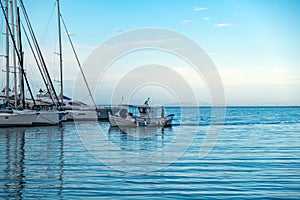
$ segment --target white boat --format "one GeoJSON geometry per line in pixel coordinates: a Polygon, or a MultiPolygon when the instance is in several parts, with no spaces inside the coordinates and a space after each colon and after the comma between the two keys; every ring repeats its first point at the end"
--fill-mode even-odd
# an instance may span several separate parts
{"type": "MultiPolygon", "coordinates": [[[[5,87],[3,91],[5,95],[3,99],[1,99],[2,103],[0,113],[0,127],[17,126],[31,126],[38,114],[39,113],[33,112],[29,112],[22,110],[18,110],[19,106],[17,101],[21,102],[24,98],[24,94],[23,90],[24,82],[23,78],[26,78],[23,70],[17,71],[16,56],[20,60],[20,52],[22,51],[21,47],[17,49],[16,41],[13,33],[17,30],[13,19],[14,14],[13,12],[9,13],[9,6],[11,12],[13,9],[13,4],[11,0],[10,4],[6,0],[6,9],[4,15],[7,16],[11,15],[12,19],[9,21],[6,17],[6,33],[5,31],[6,39],[6,52],[5,56],[6,60],[6,71],[5,69],[6,77],[6,82],[5,87]],[[11,90],[10,87],[11,65],[13,70],[13,85],[15,89],[11,90]],[[17,75],[19,75],[20,94],[18,94],[18,90],[17,75]]],[[[19,69],[24,69],[23,68],[23,62],[19,62],[19,69]]],[[[20,29],[17,29],[19,34],[20,34],[20,29]]],[[[17,43],[20,44],[19,37],[17,43]]],[[[1,1],[1,6],[3,9],[3,5],[1,1]]],[[[17,27],[20,27],[18,22],[17,27]]]]}
{"type": "MultiPolygon", "coordinates": [[[[36,61],[48,92],[41,95],[36,100],[33,96],[27,79],[24,72],[23,62],[21,62],[21,58],[22,49],[17,48],[17,44],[22,44],[21,37],[16,41],[12,33],[16,29],[20,35],[21,33],[20,24],[14,25],[13,19],[11,23],[7,20],[6,25],[6,82],[4,107],[7,110],[12,109],[24,109],[24,113],[31,113],[29,112],[39,113],[39,115],[33,122],[34,125],[53,125],[57,124],[61,121],[74,120],[93,120],[97,119],[97,115],[96,108],[87,105],[81,102],[77,102],[70,99],[65,99],[63,95],[60,96],[63,97],[59,99],[54,87],[42,54],[41,52],[34,34],[30,34],[30,39],[28,39],[28,43],[33,42],[35,48],[31,49],[33,54],[37,57],[36,61]],[[9,87],[10,79],[9,81],[10,71],[10,61],[13,61],[14,75],[14,87],[17,88],[20,86],[20,92],[16,89],[13,95],[9,87]],[[25,93],[24,84],[25,82],[31,97],[30,99],[33,103],[34,106],[25,107],[25,93]],[[19,77],[17,74],[16,57],[19,59],[19,77]],[[13,59],[10,59],[9,53],[11,52],[9,47],[13,47],[13,59]],[[45,106],[43,105],[55,107],[55,109],[47,109],[39,108],[45,106]],[[14,45],[9,44],[12,39],[14,45]],[[17,84],[17,79],[19,79],[19,84],[17,84]]],[[[59,46],[61,81],[60,79],[61,93],[63,94],[62,65],[61,31],[60,30],[60,20],[59,1],[57,1],[59,25],[59,46]]],[[[32,30],[24,5],[21,3],[21,7],[25,18],[26,18],[27,29],[32,30]]],[[[14,9],[6,9],[6,13],[3,14],[9,15],[8,11],[14,9]]],[[[11,2],[10,7],[17,6],[12,4],[11,2]]],[[[8,7],[8,1],[6,1],[6,7],[8,7]]],[[[11,119],[11,117],[5,118],[2,119],[11,119]]],[[[14,16],[14,12],[9,14],[14,16]]],[[[13,125],[16,122],[12,122],[13,125]]]]}
{"type": "MultiPolygon", "coordinates": [[[[17,35],[21,35],[20,22],[18,19],[16,24],[14,24],[13,16],[19,17],[19,12],[15,13],[13,8],[17,8],[18,7],[16,3],[11,1],[9,5],[7,0],[6,3],[6,10],[5,14],[8,16],[12,16],[11,20],[6,19],[6,86],[4,90],[5,94],[2,108],[6,109],[1,114],[1,119],[0,126],[36,125],[56,125],[62,120],[64,112],[62,111],[58,111],[59,103],[51,79],[35,38],[34,34],[31,34],[31,38],[35,45],[35,50],[31,49],[33,54],[38,54],[40,72],[47,88],[56,99],[56,103],[53,98],[50,103],[45,104],[40,102],[35,103],[27,76],[24,72],[24,67],[22,57],[22,42],[21,37],[15,37],[14,31],[18,31],[17,35]],[[25,83],[30,94],[32,103],[32,106],[26,105],[25,98],[25,83]],[[10,63],[12,63],[14,75],[13,79],[14,81],[14,89],[10,91],[10,63]],[[11,40],[13,44],[9,44],[11,40]],[[13,56],[9,56],[11,52],[13,56]]],[[[21,2],[21,7],[23,11],[24,17],[28,19],[24,6],[21,2]]],[[[27,23],[28,29],[32,29],[30,23],[27,23]]],[[[1,3],[1,7],[3,7],[2,2],[1,3]]],[[[28,43],[30,43],[28,37],[28,43]]]]}
{"type": "Polygon", "coordinates": [[[35,120],[34,119],[33,125],[55,125],[59,124],[60,120],[60,114],[63,114],[58,111],[37,111],[38,114],[35,120]]]}
{"type": "MultiPolygon", "coordinates": [[[[73,100],[70,98],[64,95],[63,90],[64,90],[63,71],[62,45],[61,42],[61,25],[62,16],[60,12],[60,5],[59,0],[57,0],[58,23],[58,28],[59,50],[59,54],[58,52],[59,57],[60,81],[60,94],[58,97],[57,102],[60,106],[61,109],[66,111],[68,114],[64,117],[66,117],[66,121],[85,121],[98,120],[98,115],[101,115],[100,114],[96,109],[95,103],[91,93],[80,63],[76,52],[70,37],[67,35],[72,48],[73,52],[75,55],[81,73],[84,79],[84,81],[92,99],[94,104],[94,106],[90,106],[82,102],[73,100]]],[[[37,101],[47,103],[51,103],[52,101],[49,91],[45,94],[42,89],[39,90],[40,94],[37,95],[37,101]]],[[[66,30],[66,26],[64,22],[63,21],[64,25],[64,26],[66,30]]]]}
{"type": "Polygon", "coordinates": [[[0,112],[0,127],[20,126],[31,126],[38,115],[38,113],[36,112],[30,112],[14,110],[4,110],[0,112]]]}
{"type": "Polygon", "coordinates": [[[36,119],[34,120],[33,125],[56,125],[64,121],[66,121],[66,117],[68,113],[69,112],[65,111],[58,110],[56,106],[52,103],[53,104],[37,101],[33,102],[31,101],[27,101],[25,104],[25,108],[27,109],[23,110],[29,112],[34,112],[38,113],[38,115],[36,119]]]}
{"type": "Polygon", "coordinates": [[[60,81],[60,93],[61,93],[58,98],[62,109],[68,112],[66,116],[67,121],[89,121],[98,120],[98,115],[101,115],[100,114],[96,109],[96,105],[91,93],[90,89],[79,60],[78,56],[76,52],[73,44],[69,35],[67,35],[69,41],[71,46],[79,68],[80,68],[80,72],[84,80],[84,82],[86,86],[90,96],[93,102],[94,106],[90,106],[82,102],[73,100],[70,98],[65,96],[63,92],[64,88],[63,73],[63,60],[62,53],[61,32],[61,20],[67,33],[68,32],[66,26],[65,22],[63,21],[62,16],[60,12],[60,5],[59,0],[57,0],[58,23],[58,30],[59,54],[58,52],[59,57],[60,81]]]}
{"type": "MultiPolygon", "coordinates": [[[[64,96],[64,101],[63,99],[64,104],[65,104],[63,108],[68,112],[67,117],[67,121],[76,121],[74,120],[84,121],[97,120],[97,115],[96,108],[92,106],[90,106],[80,101],[75,101],[68,97],[64,96]]],[[[58,97],[61,98],[61,97],[62,96],[58,97]]]]}
{"type": "MultiPolygon", "coordinates": [[[[79,101],[75,101],[68,97],[64,96],[63,95],[63,100],[64,106],[61,107],[67,112],[66,116],[66,121],[76,121],[74,120],[83,121],[96,120],[97,118],[97,113],[95,108],[84,103],[79,101]]],[[[49,93],[45,93],[41,90],[40,89],[40,94],[37,95],[36,101],[38,102],[47,103],[51,103],[52,101],[50,97],[49,93]]],[[[57,97],[61,100],[62,96],[57,97]]]]}
{"type": "Polygon", "coordinates": [[[90,121],[97,120],[97,112],[94,110],[67,110],[68,113],[66,117],[67,121],[90,121]]]}
{"type": "Polygon", "coordinates": [[[170,126],[172,122],[173,118],[174,115],[172,114],[165,117],[164,114],[164,109],[165,108],[161,107],[161,115],[159,118],[157,115],[158,107],[149,106],[148,104],[143,104],[145,105],[135,106],[130,105],[126,106],[121,106],[123,107],[113,109],[114,114],[110,113],[109,114],[109,121],[111,126],[114,127],[118,126],[119,127],[163,127],[170,126]],[[133,112],[128,112],[128,110],[132,111],[133,112]],[[138,113],[135,111],[138,110],[138,113]],[[136,113],[135,115],[132,113],[136,113]]]}

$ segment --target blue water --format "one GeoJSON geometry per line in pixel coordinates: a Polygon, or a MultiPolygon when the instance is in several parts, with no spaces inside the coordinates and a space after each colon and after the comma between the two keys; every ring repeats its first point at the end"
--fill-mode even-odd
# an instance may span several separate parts
{"type": "MultiPolygon", "coordinates": [[[[300,199],[300,107],[229,107],[226,111],[226,119],[221,133],[215,145],[206,157],[199,157],[199,153],[209,128],[219,124],[212,124],[211,108],[166,108],[166,114],[175,113],[174,127],[141,134],[126,133],[118,129],[111,129],[108,122],[88,122],[80,124],[66,123],[59,127],[0,128],[0,199],[94,199],[100,197],[106,199],[230,199],[300,199]],[[172,154],[163,151],[176,140],[180,134],[189,136],[195,133],[192,143],[182,153],[181,157],[168,164],[168,159],[172,154]],[[99,126],[103,134],[102,141],[107,140],[109,144],[119,149],[116,153],[116,157],[109,157],[112,150],[105,146],[100,146],[96,149],[91,149],[83,140],[83,134],[93,137],[93,133],[99,131],[99,126]],[[125,159],[127,154],[134,155],[133,160],[125,159]],[[160,152],[157,157],[151,158],[154,152],[160,152]],[[140,167],[140,171],[130,171],[140,167]]],[[[97,140],[91,139],[90,144],[102,142],[97,140]]],[[[178,141],[178,148],[185,143],[178,141]]]]}

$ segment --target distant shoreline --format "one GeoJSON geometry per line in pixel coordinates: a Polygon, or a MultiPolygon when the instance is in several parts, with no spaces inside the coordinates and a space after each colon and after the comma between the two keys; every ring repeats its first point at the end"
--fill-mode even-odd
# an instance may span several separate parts
{"type": "MultiPolygon", "coordinates": [[[[300,105],[228,105],[222,106],[218,105],[214,106],[210,105],[192,105],[163,105],[165,107],[197,107],[226,107],[230,108],[237,107],[300,107],[300,105]]],[[[100,107],[113,107],[124,106],[122,105],[116,105],[102,104],[98,104],[95,106],[100,107]]],[[[153,107],[160,107],[161,105],[153,105],[153,107]]],[[[136,104],[131,104],[134,105],[136,104]]]]}

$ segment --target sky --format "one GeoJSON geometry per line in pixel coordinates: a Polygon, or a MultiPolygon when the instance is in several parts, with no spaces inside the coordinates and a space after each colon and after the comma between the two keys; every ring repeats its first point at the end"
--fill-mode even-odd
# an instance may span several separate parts
{"type": "MultiPolygon", "coordinates": [[[[84,1],[76,0],[60,0],[61,12],[83,66],[86,61],[99,45],[113,38],[132,30],[152,27],[174,31],[187,37],[199,45],[207,54],[214,64],[221,78],[224,89],[226,105],[300,105],[300,99],[300,36],[300,12],[300,1],[296,0],[166,0],[88,0],[84,1]]],[[[118,94],[112,92],[121,80],[136,67],[152,64],[160,64],[166,66],[182,75],[193,90],[199,105],[205,105],[211,103],[211,96],[204,80],[196,76],[190,64],[175,56],[165,52],[143,50],[129,54],[114,62],[100,80],[88,80],[95,93],[97,103],[104,104],[111,103],[112,96],[118,101],[125,97],[127,101],[138,103],[149,96],[153,99],[153,103],[166,104],[182,101],[170,88],[157,84],[147,85],[143,87],[137,86],[134,91],[120,90],[118,94]]],[[[58,48],[57,40],[56,17],[56,0],[26,0],[24,3],[35,32],[44,53],[54,80],[58,80],[58,61],[56,53],[58,48]]],[[[66,37],[63,33],[64,76],[65,94],[72,96],[74,82],[79,72],[66,37]]],[[[93,77],[94,69],[85,71],[88,77],[93,77]]],[[[157,71],[149,71],[147,76],[156,76],[157,71]]],[[[29,73],[36,77],[34,69],[27,68],[29,73]]],[[[27,65],[32,65],[32,60],[28,57],[27,65]]],[[[81,94],[82,100],[86,94],[81,94]]],[[[41,84],[37,84],[37,89],[41,84]]]]}

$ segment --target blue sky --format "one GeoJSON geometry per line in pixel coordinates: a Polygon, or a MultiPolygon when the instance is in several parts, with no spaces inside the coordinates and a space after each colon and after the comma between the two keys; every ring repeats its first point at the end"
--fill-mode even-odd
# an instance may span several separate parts
{"type": "MultiPolygon", "coordinates": [[[[176,31],[190,38],[199,44],[208,54],[216,65],[222,79],[226,96],[226,104],[231,105],[299,105],[300,101],[300,66],[300,28],[299,24],[300,18],[300,1],[296,0],[191,0],[184,1],[180,0],[96,0],[61,0],[61,11],[64,18],[72,35],[72,39],[75,44],[82,62],[86,59],[89,54],[101,43],[116,35],[129,30],[148,27],[158,27],[176,31]]],[[[56,18],[55,0],[28,0],[24,2],[27,9],[35,31],[46,52],[50,52],[57,47],[57,37],[55,32],[56,18]]],[[[66,76],[67,85],[66,91],[71,92],[72,79],[79,71],[73,70],[70,51],[65,50],[65,70],[69,72],[66,76]]],[[[56,62],[56,58],[51,55],[48,60],[56,62]]],[[[98,103],[106,103],[104,99],[98,103]]],[[[63,38],[65,44],[67,39],[63,38]]],[[[57,72],[52,69],[52,73],[57,72]]]]}

